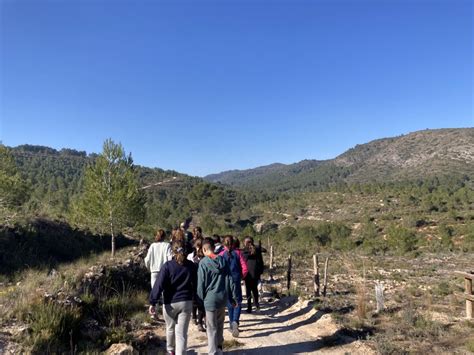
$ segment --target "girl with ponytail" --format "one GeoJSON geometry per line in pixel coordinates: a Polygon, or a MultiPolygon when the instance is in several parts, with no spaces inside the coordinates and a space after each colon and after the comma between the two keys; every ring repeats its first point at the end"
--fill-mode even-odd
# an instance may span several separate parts
{"type": "Polygon", "coordinates": [[[186,354],[187,348],[187,335],[195,294],[197,278],[197,269],[194,263],[186,259],[184,240],[175,240],[171,246],[173,259],[164,264],[156,281],[150,295],[150,304],[149,311],[152,316],[155,312],[155,307],[163,293],[163,314],[166,324],[166,329],[167,349],[168,353],[181,354],[186,354]]]}

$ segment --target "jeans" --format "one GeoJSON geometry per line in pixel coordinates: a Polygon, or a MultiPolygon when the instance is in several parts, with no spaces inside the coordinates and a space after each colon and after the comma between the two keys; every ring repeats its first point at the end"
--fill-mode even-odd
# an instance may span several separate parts
{"type": "Polygon", "coordinates": [[[234,320],[238,325],[240,321],[241,308],[242,302],[242,290],[240,280],[238,282],[234,281],[235,282],[237,297],[237,307],[233,307],[231,303],[229,302],[228,301],[227,308],[229,317],[229,321],[231,325],[234,320]]]}
{"type": "Polygon", "coordinates": [[[187,334],[192,311],[192,301],[182,301],[184,302],[179,302],[163,305],[163,314],[166,324],[166,332],[167,352],[174,352],[178,355],[182,355],[186,354],[187,346],[187,334]]]}

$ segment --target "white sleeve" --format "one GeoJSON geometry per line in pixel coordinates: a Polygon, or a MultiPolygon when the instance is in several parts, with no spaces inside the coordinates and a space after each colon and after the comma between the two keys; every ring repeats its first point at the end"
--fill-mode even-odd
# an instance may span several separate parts
{"type": "Polygon", "coordinates": [[[145,264],[145,265],[149,271],[150,269],[150,258],[152,249],[152,245],[151,244],[148,250],[147,254],[144,260],[145,264]]]}
{"type": "Polygon", "coordinates": [[[167,261],[173,260],[172,259],[172,255],[171,246],[172,245],[168,244],[167,249],[166,256],[167,254],[167,261]]]}

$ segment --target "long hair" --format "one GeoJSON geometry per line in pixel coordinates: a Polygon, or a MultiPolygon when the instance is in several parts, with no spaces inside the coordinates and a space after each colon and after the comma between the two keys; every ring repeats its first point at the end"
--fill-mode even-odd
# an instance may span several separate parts
{"type": "Polygon", "coordinates": [[[160,242],[164,241],[166,237],[166,233],[163,229],[159,229],[156,234],[155,236],[155,240],[156,242],[160,242]]]}
{"type": "Polygon", "coordinates": [[[185,235],[183,230],[179,229],[180,230],[176,230],[173,236],[172,241],[173,242],[178,241],[185,242],[185,235]]]}
{"type": "Polygon", "coordinates": [[[172,251],[173,257],[179,265],[183,265],[186,258],[185,252],[184,243],[183,241],[174,241],[172,245],[172,251]]]}
{"type": "Polygon", "coordinates": [[[200,257],[198,258],[202,258],[204,257],[203,250],[202,245],[203,247],[203,241],[200,237],[198,240],[197,238],[194,242],[195,256],[200,257]]]}

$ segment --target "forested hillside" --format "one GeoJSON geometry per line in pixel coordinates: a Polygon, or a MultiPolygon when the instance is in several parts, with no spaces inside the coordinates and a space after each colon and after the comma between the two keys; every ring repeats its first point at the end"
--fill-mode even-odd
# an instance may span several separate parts
{"type": "Polygon", "coordinates": [[[424,130],[397,137],[380,139],[364,144],[358,145],[344,153],[334,159],[324,161],[306,160],[290,165],[278,164],[246,170],[235,170],[206,176],[205,179],[211,182],[219,182],[233,186],[256,190],[262,190],[270,193],[289,191],[295,192],[302,191],[321,191],[337,185],[355,183],[365,184],[370,183],[412,180],[421,180],[437,176],[446,176],[454,174],[458,176],[474,176],[474,128],[424,130]]]}
{"type": "MultiPolygon", "coordinates": [[[[224,225],[223,218],[233,212],[238,213],[248,205],[250,196],[242,192],[238,193],[228,188],[206,182],[199,178],[157,168],[151,168],[136,166],[139,183],[146,195],[146,211],[145,220],[141,228],[150,232],[159,226],[170,229],[184,219],[193,216],[202,222],[208,221],[215,227],[218,222],[224,225]],[[167,180],[165,184],[157,184],[167,180]]],[[[20,174],[30,186],[30,197],[25,207],[28,214],[63,219],[70,222],[74,219],[74,205],[82,190],[85,168],[97,158],[97,154],[89,154],[71,149],[56,150],[48,147],[28,145],[22,145],[9,150],[15,161],[20,174]]]]}

